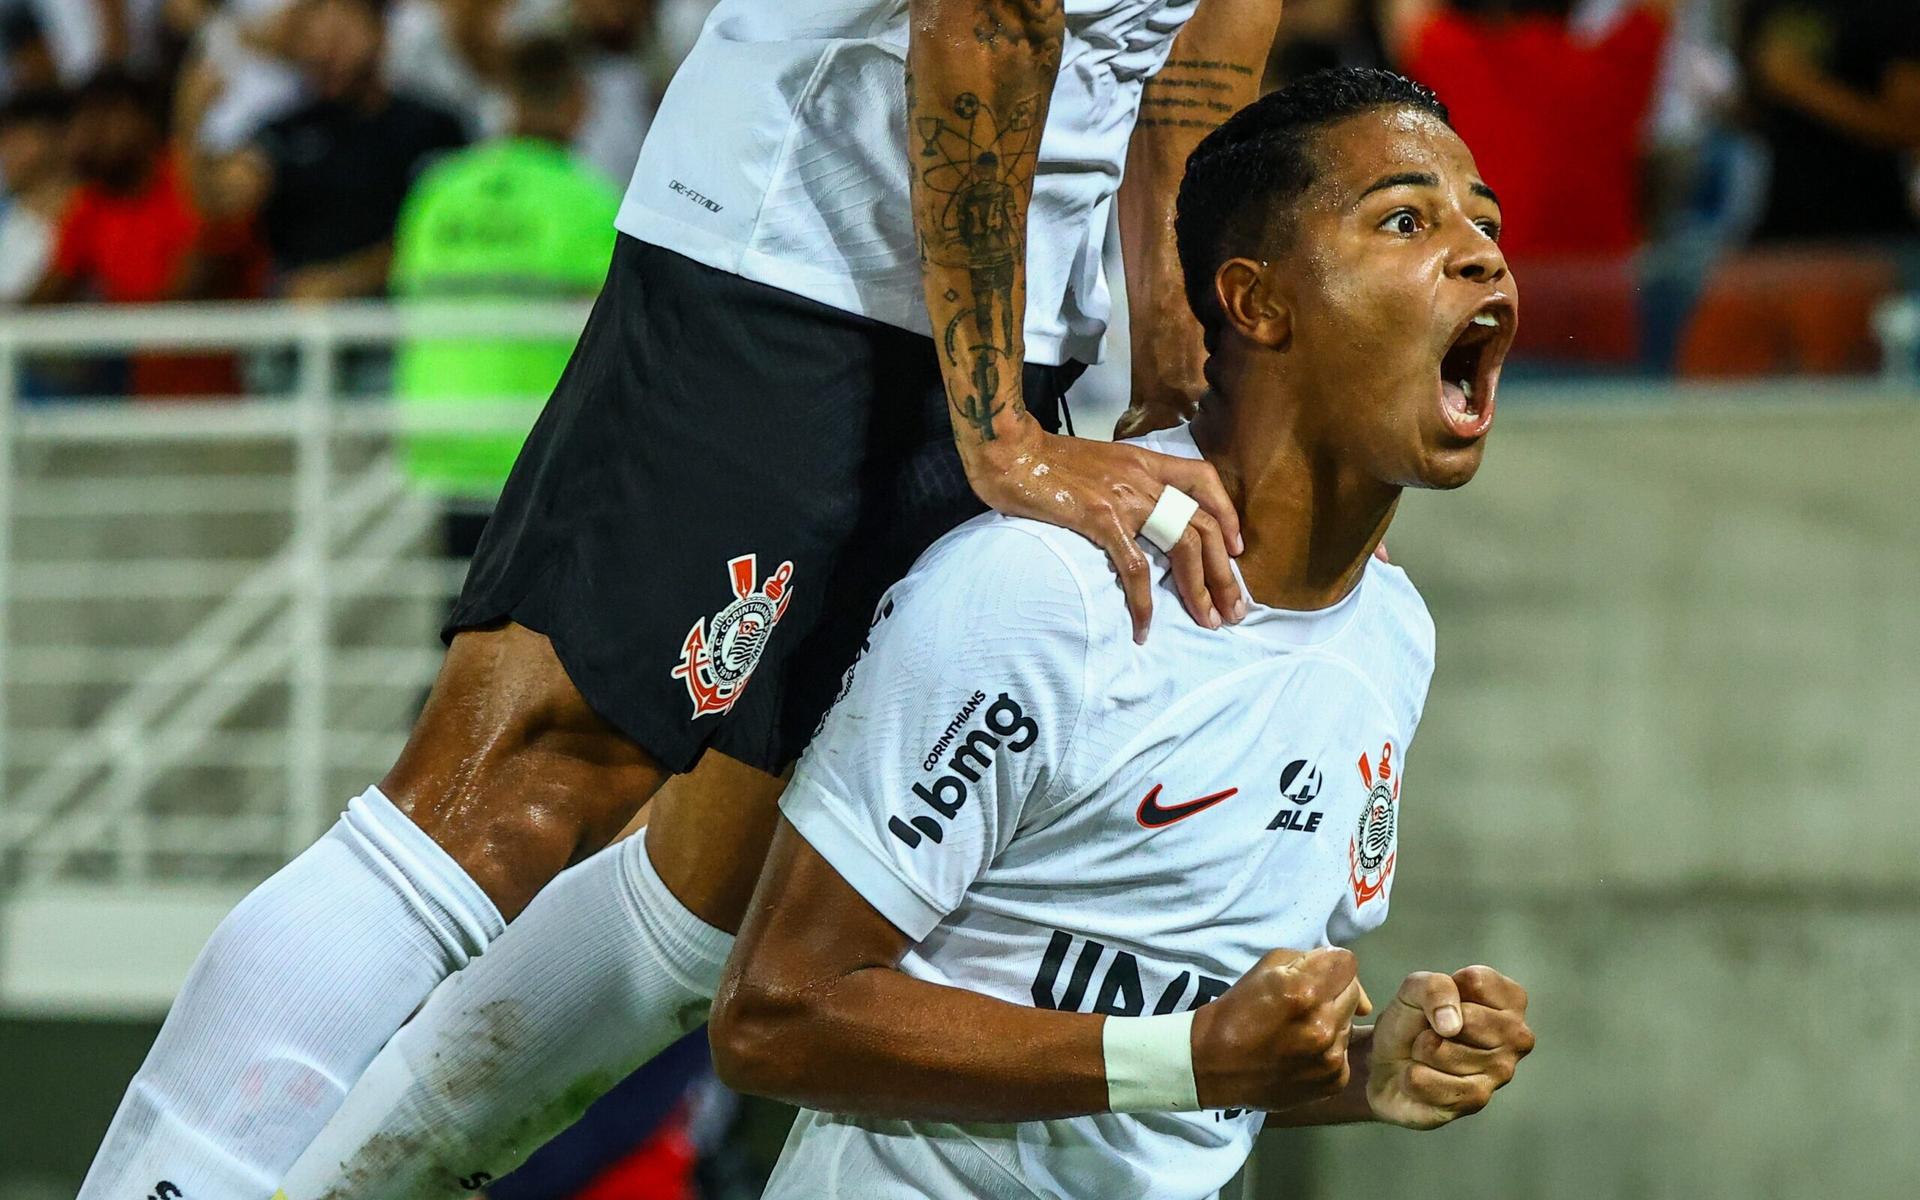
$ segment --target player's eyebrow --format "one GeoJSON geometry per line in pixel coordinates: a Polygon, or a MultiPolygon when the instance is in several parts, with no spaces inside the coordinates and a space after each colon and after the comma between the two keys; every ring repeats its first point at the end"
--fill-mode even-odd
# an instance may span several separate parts
{"type": "MultiPolygon", "coordinates": [[[[1355,201],[1362,200],[1373,193],[1398,187],[1418,187],[1437,188],[1441,183],[1436,175],[1426,172],[1402,172],[1383,177],[1365,189],[1355,201]]],[[[1482,181],[1476,180],[1469,188],[1472,194],[1487,200],[1499,207],[1502,203],[1491,187],[1482,181]]]]}
{"type": "Polygon", "coordinates": [[[1382,177],[1364,190],[1357,199],[1362,200],[1377,192],[1398,187],[1419,187],[1438,188],[1439,180],[1436,175],[1425,172],[1403,172],[1382,177]]]}

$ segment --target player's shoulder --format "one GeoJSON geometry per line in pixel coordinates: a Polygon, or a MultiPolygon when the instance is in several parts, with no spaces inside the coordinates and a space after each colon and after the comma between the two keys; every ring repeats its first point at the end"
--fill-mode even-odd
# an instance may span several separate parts
{"type": "Polygon", "coordinates": [[[1427,662],[1431,663],[1435,641],[1435,625],[1423,597],[1407,572],[1398,565],[1373,559],[1368,568],[1370,581],[1376,592],[1378,609],[1385,623],[1402,634],[1412,647],[1419,649],[1427,662]]]}
{"type": "Polygon", "coordinates": [[[1084,648],[1102,633],[1093,626],[1107,606],[1125,611],[1123,605],[1104,606],[1091,603],[1106,560],[1091,543],[1076,534],[1041,522],[989,512],[964,523],[932,544],[897,588],[895,594],[925,612],[941,614],[953,634],[971,628],[994,634],[1009,632],[1031,639],[1084,648]]]}
{"type": "Polygon", "coordinates": [[[1416,723],[1423,707],[1435,664],[1435,626],[1426,604],[1410,577],[1402,567],[1376,560],[1369,563],[1366,584],[1367,616],[1358,646],[1350,643],[1348,651],[1396,709],[1416,723]]]}

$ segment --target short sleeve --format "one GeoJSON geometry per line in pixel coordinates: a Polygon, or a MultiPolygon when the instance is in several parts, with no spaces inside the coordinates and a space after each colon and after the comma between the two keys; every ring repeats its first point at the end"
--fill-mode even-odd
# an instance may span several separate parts
{"type": "Polygon", "coordinates": [[[882,600],[860,656],[782,799],[783,813],[805,839],[874,907],[915,941],[923,939],[952,911],[1011,838],[1023,815],[1052,798],[1062,783],[1087,690],[1087,611],[1081,582],[1045,539],[1018,523],[993,518],[964,527],[939,544],[882,600]]]}

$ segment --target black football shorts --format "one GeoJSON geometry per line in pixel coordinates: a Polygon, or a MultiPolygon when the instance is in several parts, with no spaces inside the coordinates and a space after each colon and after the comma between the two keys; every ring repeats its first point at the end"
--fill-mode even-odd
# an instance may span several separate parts
{"type": "MultiPolygon", "coordinates": [[[[607,281],[572,358],[514,466],[442,636],[510,619],[548,636],[573,683],[593,708],[671,771],[688,771],[708,746],[763,770],[778,771],[795,759],[835,696],[881,595],[934,539],[984,509],[968,486],[954,446],[932,340],[700,264],[621,234],[607,281]]],[[[1045,427],[1056,429],[1063,394],[1081,367],[1026,366],[1025,402],[1045,427]]]]}

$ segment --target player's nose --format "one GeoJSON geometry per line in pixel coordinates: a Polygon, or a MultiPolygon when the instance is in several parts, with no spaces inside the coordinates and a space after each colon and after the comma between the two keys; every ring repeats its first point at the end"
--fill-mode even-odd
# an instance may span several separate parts
{"type": "Polygon", "coordinates": [[[1498,283],[1508,276],[1508,266],[1498,243],[1473,221],[1457,221],[1447,261],[1447,272],[1451,276],[1478,283],[1498,283]]]}

